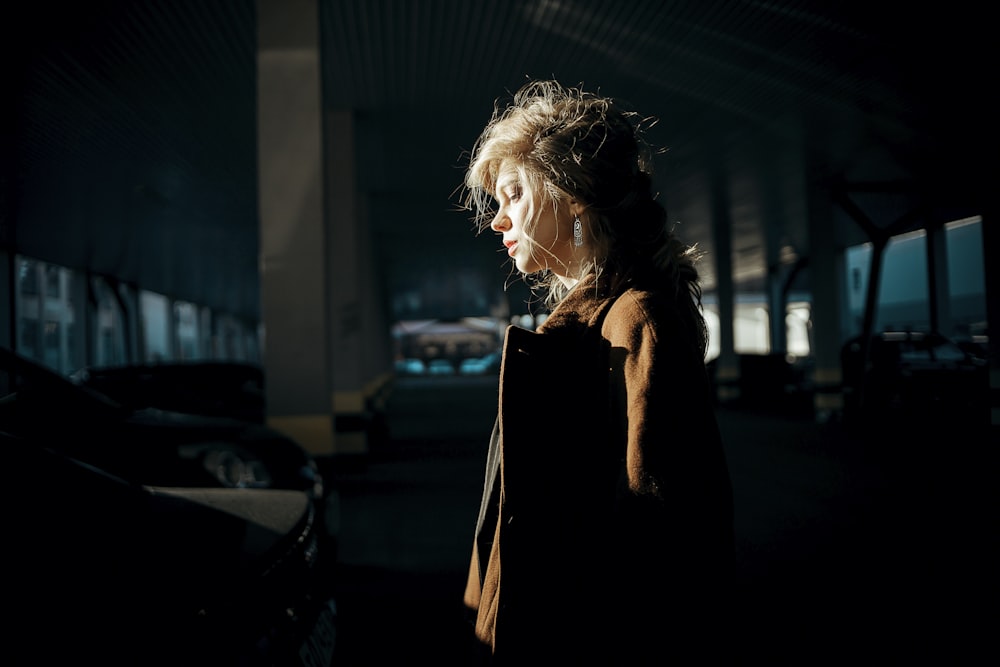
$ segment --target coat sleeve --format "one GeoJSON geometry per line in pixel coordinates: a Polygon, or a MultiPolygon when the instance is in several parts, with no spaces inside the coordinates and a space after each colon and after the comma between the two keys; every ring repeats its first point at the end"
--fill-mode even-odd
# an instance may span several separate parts
{"type": "Polygon", "coordinates": [[[730,584],[733,547],[731,486],[704,361],[697,343],[695,325],[668,301],[642,293],[625,292],[608,314],[602,329],[612,348],[612,411],[616,413],[624,454],[617,494],[615,522],[615,555],[622,606],[660,610],[642,615],[637,621],[650,624],[649,632],[654,632],[657,623],[669,620],[676,628],[679,620],[701,629],[705,625],[693,619],[706,617],[730,584]]]}

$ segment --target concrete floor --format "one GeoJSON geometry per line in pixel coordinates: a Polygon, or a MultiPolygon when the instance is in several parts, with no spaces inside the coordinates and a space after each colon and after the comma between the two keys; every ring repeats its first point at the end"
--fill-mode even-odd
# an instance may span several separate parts
{"type": "MultiPolygon", "coordinates": [[[[793,665],[902,663],[917,660],[950,664],[996,663],[997,535],[996,432],[990,429],[957,429],[953,426],[907,434],[898,428],[860,431],[788,414],[719,408],[734,488],[739,577],[736,632],[720,637],[745,664],[793,665]]],[[[425,379],[399,380],[389,402],[387,436],[362,457],[333,459],[327,474],[334,483],[340,505],[335,589],[339,615],[336,667],[426,664],[442,666],[469,664],[461,600],[482,484],[487,440],[493,420],[496,380],[425,379]]]]}

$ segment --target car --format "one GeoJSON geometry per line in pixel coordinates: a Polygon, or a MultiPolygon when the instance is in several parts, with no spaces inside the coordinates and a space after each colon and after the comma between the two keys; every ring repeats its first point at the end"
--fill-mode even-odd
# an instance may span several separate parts
{"type": "Polygon", "coordinates": [[[296,441],[253,420],[164,410],[137,400],[130,405],[0,346],[0,438],[12,482],[5,485],[6,543],[14,557],[17,594],[10,609],[17,610],[18,637],[36,637],[32,655],[59,650],[70,636],[81,647],[74,659],[90,654],[103,665],[116,657],[129,664],[159,664],[157,656],[171,656],[164,664],[260,665],[269,664],[328,664],[335,628],[335,602],[331,592],[337,545],[331,491],[313,459],[296,441]],[[300,662],[299,651],[320,661],[300,662]],[[141,639],[144,655],[128,637],[141,639]],[[57,632],[58,642],[45,634],[57,632]]]}
{"type": "Polygon", "coordinates": [[[462,360],[459,366],[459,373],[463,375],[482,375],[499,373],[502,352],[497,350],[481,357],[469,357],[462,360]]]}
{"type": "Polygon", "coordinates": [[[427,364],[426,371],[428,375],[455,375],[455,368],[449,360],[439,358],[430,360],[427,364]]]}
{"type": "Polygon", "coordinates": [[[423,375],[426,371],[426,367],[423,361],[419,359],[411,359],[410,358],[397,360],[395,363],[395,371],[402,375],[423,375]]]}
{"type": "Polygon", "coordinates": [[[939,424],[954,423],[958,420],[978,423],[988,418],[988,364],[986,359],[971,353],[949,338],[937,332],[903,330],[880,332],[870,337],[866,351],[861,336],[847,340],[842,350],[842,359],[845,411],[850,417],[867,422],[888,421],[918,424],[939,424]]]}
{"type": "Polygon", "coordinates": [[[152,485],[180,487],[277,488],[301,490],[321,505],[328,491],[317,463],[296,440],[258,421],[231,416],[164,409],[148,397],[165,391],[134,391],[130,383],[120,382],[113,396],[105,392],[110,383],[84,380],[89,375],[78,372],[67,377],[0,345],[0,428],[14,435],[46,438],[67,455],[133,482],[152,485]]]}
{"type": "Polygon", "coordinates": [[[50,436],[23,437],[0,431],[0,442],[10,478],[3,488],[7,583],[4,653],[10,656],[29,656],[38,664],[165,665],[259,666],[268,665],[330,665],[336,641],[336,607],[322,570],[315,507],[304,491],[285,489],[163,487],[134,483],[66,455],[50,436]]]}

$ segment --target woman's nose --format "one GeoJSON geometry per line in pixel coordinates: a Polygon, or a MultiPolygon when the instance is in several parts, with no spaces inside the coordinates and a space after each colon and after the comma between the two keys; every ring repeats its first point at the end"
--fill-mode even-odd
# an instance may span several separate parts
{"type": "Polygon", "coordinates": [[[490,224],[492,231],[501,232],[510,228],[510,223],[509,219],[505,213],[501,211],[495,216],[490,224]]]}

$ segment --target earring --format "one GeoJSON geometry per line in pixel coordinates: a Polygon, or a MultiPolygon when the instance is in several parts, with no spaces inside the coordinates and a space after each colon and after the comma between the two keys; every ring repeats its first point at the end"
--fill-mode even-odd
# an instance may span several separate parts
{"type": "Polygon", "coordinates": [[[583,245],[583,238],[582,223],[578,214],[574,216],[573,232],[574,242],[574,246],[579,247],[583,245]]]}

